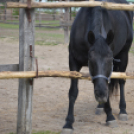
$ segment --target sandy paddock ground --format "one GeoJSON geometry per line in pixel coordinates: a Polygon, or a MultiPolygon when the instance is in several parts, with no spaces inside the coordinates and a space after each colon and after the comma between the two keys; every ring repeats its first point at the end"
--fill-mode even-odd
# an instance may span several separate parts
{"type": "MultiPolygon", "coordinates": [[[[133,80],[127,80],[126,85],[126,101],[127,105],[128,121],[118,121],[119,105],[119,96],[111,98],[112,103],[113,113],[118,123],[119,127],[113,129],[105,126],[106,117],[104,113],[101,116],[95,115],[95,110],[97,103],[95,100],[93,90],[93,86],[91,82],[84,80],[79,80],[79,95],[75,105],[75,117],[74,130],[74,134],[134,134],[134,84],[133,80]]],[[[32,124],[33,130],[40,131],[44,131],[49,130],[54,132],[60,132],[65,122],[65,118],[67,114],[68,106],[68,91],[70,83],[70,79],[58,78],[39,78],[34,81],[33,107],[33,122],[32,124]]],[[[11,132],[16,132],[17,110],[18,101],[17,103],[18,95],[18,79],[10,80],[0,80],[0,134],[7,134],[11,132]]],[[[39,70],[68,70],[68,46],[60,44],[53,46],[43,46],[35,45],[35,54],[38,58],[39,66],[39,70]]],[[[19,48],[17,39],[6,37],[8,38],[0,38],[0,64],[9,64],[18,63],[19,48]]],[[[131,53],[129,53],[129,63],[127,71],[132,72],[134,71],[134,55],[131,53]]],[[[88,72],[88,68],[83,68],[82,71],[84,72],[88,72]]]]}

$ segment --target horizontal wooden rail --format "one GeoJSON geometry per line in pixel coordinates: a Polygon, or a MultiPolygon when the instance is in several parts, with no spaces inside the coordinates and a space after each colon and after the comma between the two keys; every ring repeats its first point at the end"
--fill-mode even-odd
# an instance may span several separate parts
{"type": "MultiPolygon", "coordinates": [[[[83,1],[81,2],[40,2],[42,3],[38,2],[32,2],[31,7],[32,8],[57,8],[72,7],[89,7],[102,6],[100,7],[105,8],[111,10],[126,10],[133,11],[134,9],[134,4],[130,5],[128,4],[118,3],[106,2],[102,1],[104,2],[96,1],[83,1]]],[[[13,2],[7,2],[7,7],[10,8],[27,8],[27,3],[13,2]]]]}
{"type": "MultiPolygon", "coordinates": [[[[91,77],[90,79],[89,73],[82,73],[74,71],[39,71],[38,73],[38,77],[58,77],[73,78],[84,79],[91,80],[91,77]]],[[[35,78],[36,76],[36,71],[28,71],[24,72],[0,72],[0,79],[4,79],[17,78],[35,78]]],[[[129,73],[113,72],[111,78],[112,78],[119,79],[117,78],[124,79],[134,79],[134,74],[130,73],[129,73]]]]}

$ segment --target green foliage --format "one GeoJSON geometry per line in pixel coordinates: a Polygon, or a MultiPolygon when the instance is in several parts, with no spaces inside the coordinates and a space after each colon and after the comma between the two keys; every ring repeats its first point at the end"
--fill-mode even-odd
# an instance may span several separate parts
{"type": "Polygon", "coordinates": [[[0,2],[1,5],[4,5],[0,7],[1,9],[5,9],[4,3],[2,3],[0,2]]]}

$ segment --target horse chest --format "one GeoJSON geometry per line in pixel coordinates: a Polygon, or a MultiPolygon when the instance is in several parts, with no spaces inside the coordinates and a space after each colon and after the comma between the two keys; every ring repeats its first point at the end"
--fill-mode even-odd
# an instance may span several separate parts
{"type": "Polygon", "coordinates": [[[82,51],[73,50],[73,55],[74,57],[80,64],[84,66],[88,66],[88,51],[84,51],[80,50],[82,51]]]}

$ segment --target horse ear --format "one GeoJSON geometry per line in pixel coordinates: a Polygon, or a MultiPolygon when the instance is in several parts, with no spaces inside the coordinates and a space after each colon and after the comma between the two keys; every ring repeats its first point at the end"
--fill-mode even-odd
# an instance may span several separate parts
{"type": "Polygon", "coordinates": [[[108,34],[107,35],[106,41],[108,44],[109,46],[111,44],[114,38],[114,34],[112,30],[109,30],[108,34]]]}
{"type": "Polygon", "coordinates": [[[88,40],[91,45],[93,45],[95,41],[95,36],[93,32],[91,31],[89,31],[88,34],[88,40]]]}

